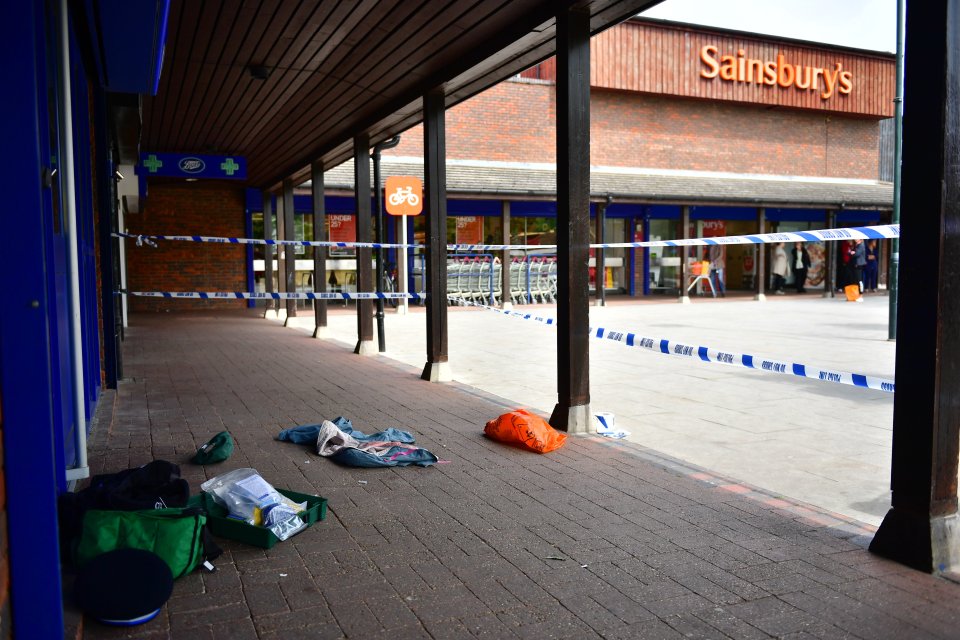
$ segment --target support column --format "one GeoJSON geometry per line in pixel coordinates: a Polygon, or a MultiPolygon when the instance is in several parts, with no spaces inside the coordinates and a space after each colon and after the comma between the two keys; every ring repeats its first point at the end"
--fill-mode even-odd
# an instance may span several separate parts
{"type": "Polygon", "coordinates": [[[557,16],[557,108],[557,252],[558,256],[557,339],[558,402],[551,415],[550,424],[557,429],[573,433],[595,432],[596,428],[590,408],[589,377],[589,302],[588,279],[590,207],[590,85],[589,12],[583,9],[561,10],[557,16]]]}
{"type": "MultiPolygon", "coordinates": [[[[284,240],[295,240],[294,204],[292,180],[286,178],[283,182],[283,200],[284,240]]],[[[285,290],[289,293],[297,292],[296,281],[296,249],[291,245],[285,245],[283,253],[284,259],[285,290]]],[[[286,299],[286,306],[287,317],[284,323],[285,327],[290,317],[297,317],[297,299],[286,299]]]]}
{"type": "MultiPolygon", "coordinates": [[[[685,246],[679,247],[680,261],[681,259],[679,273],[680,281],[679,302],[683,304],[689,304],[690,300],[687,289],[687,268],[689,247],[685,246]]],[[[684,205],[681,209],[681,223],[682,227],[681,234],[681,238],[685,240],[689,239],[690,211],[689,206],[684,205]]]]}
{"type": "MultiPolygon", "coordinates": [[[[280,293],[287,293],[286,258],[286,246],[278,244],[276,248],[277,262],[277,291],[280,293]]],[[[276,211],[276,235],[278,240],[282,240],[286,238],[285,210],[285,205],[282,186],[280,193],[275,203],[276,211]]],[[[281,314],[286,315],[286,307],[278,299],[275,304],[276,317],[279,318],[281,314]]]]}
{"type": "MultiPolygon", "coordinates": [[[[837,252],[839,244],[836,240],[825,243],[827,249],[826,254],[827,265],[823,297],[834,298],[837,285],[837,252]]],[[[826,224],[827,228],[831,229],[836,227],[836,210],[827,210],[826,215],[826,224]]]]}
{"type": "Polygon", "coordinates": [[[892,505],[870,545],[871,551],[923,571],[937,572],[960,569],[960,523],[958,519],[958,454],[960,450],[960,333],[949,328],[960,315],[960,268],[955,257],[960,254],[960,206],[960,105],[955,97],[960,94],[960,0],[935,0],[908,4],[905,95],[909,101],[909,116],[904,122],[901,208],[917,214],[910,217],[910,232],[901,239],[900,290],[896,353],[896,392],[894,402],[892,465],[892,505]]]}
{"type": "MultiPolygon", "coordinates": [[[[268,242],[273,241],[273,205],[272,194],[268,191],[262,191],[263,213],[263,218],[264,240],[268,242]]],[[[266,244],[264,248],[264,264],[265,292],[270,293],[275,293],[273,263],[274,257],[277,253],[274,245],[266,244]]],[[[278,302],[270,300],[265,301],[264,318],[272,309],[276,315],[278,309],[278,302]]]]}
{"type": "MultiPolygon", "coordinates": [[[[596,248],[595,253],[595,302],[596,306],[605,306],[605,270],[604,257],[605,251],[601,248],[596,248]]],[[[605,222],[605,212],[607,203],[598,203],[596,207],[595,228],[595,233],[596,243],[601,244],[605,242],[604,226],[605,222]]]]}
{"type": "MultiPolygon", "coordinates": [[[[513,308],[511,293],[511,279],[510,275],[511,267],[511,254],[510,250],[504,250],[501,255],[502,269],[501,273],[502,277],[501,287],[502,289],[501,308],[505,310],[509,310],[513,308]]],[[[510,201],[504,200],[501,204],[501,214],[502,236],[501,242],[504,244],[510,244],[510,234],[511,216],[510,201]]]]}
{"type": "MultiPolygon", "coordinates": [[[[311,183],[313,218],[313,240],[319,242],[327,242],[327,233],[324,192],[324,167],[322,162],[314,162],[311,166],[311,183]]],[[[326,262],[327,252],[327,247],[314,247],[313,252],[314,267],[313,271],[314,292],[326,292],[327,288],[326,262]]],[[[327,300],[318,299],[313,302],[314,306],[315,328],[313,334],[314,338],[324,337],[327,325],[327,300]]]]}
{"type": "MultiPolygon", "coordinates": [[[[98,203],[98,223],[100,259],[101,291],[100,303],[102,312],[104,387],[110,389],[117,389],[118,380],[122,377],[122,324],[120,320],[119,303],[121,297],[114,294],[119,287],[119,266],[117,260],[118,239],[111,236],[113,232],[119,231],[117,213],[116,180],[113,161],[110,151],[110,128],[108,124],[106,93],[97,88],[94,92],[94,114],[95,156],[99,161],[95,168],[98,203]]],[[[130,180],[137,179],[131,175],[130,180]]]]}
{"type": "MultiPolygon", "coordinates": [[[[759,244],[756,247],[757,252],[755,294],[754,299],[758,301],[765,301],[766,265],[766,244],[759,244]]],[[[765,208],[757,208],[757,222],[758,234],[764,234],[766,227],[765,208]]]]}
{"type": "MultiPolygon", "coordinates": [[[[361,134],[354,138],[355,200],[357,242],[372,242],[372,223],[370,165],[370,152],[369,135],[361,134]]],[[[354,352],[361,355],[371,355],[377,353],[376,346],[373,341],[373,305],[371,300],[357,300],[358,330],[358,341],[354,352]]],[[[357,292],[374,292],[372,272],[372,249],[358,247],[356,251],[357,259],[357,292]]]]}
{"type": "Polygon", "coordinates": [[[426,217],[427,252],[426,271],[426,336],[427,360],[421,378],[433,382],[443,382],[452,380],[448,359],[447,302],[446,294],[447,220],[445,153],[445,97],[442,89],[434,89],[423,97],[424,125],[424,206],[426,217]]]}

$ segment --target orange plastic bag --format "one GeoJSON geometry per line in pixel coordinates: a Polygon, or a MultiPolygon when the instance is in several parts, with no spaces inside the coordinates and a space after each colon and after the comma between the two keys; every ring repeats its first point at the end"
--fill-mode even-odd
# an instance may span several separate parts
{"type": "Polygon", "coordinates": [[[844,292],[848,301],[854,301],[861,297],[859,286],[858,284],[851,284],[844,287],[844,292]]]}
{"type": "Polygon", "coordinates": [[[502,415],[494,420],[487,422],[484,431],[485,435],[495,440],[520,446],[542,454],[562,447],[568,435],[556,430],[548,424],[546,420],[523,409],[518,409],[502,415]]]}

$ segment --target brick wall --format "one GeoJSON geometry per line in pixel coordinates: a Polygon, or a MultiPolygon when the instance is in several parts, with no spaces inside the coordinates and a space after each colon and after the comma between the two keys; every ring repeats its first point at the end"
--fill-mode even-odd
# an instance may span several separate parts
{"type": "MultiPolygon", "coordinates": [[[[244,246],[168,241],[160,241],[157,248],[146,246],[138,247],[128,239],[126,252],[128,269],[127,286],[130,291],[247,291],[245,255],[244,246]]],[[[194,183],[151,183],[142,213],[125,216],[129,233],[143,234],[245,237],[243,188],[237,185],[198,181],[194,183]]],[[[174,300],[130,296],[130,307],[132,311],[193,310],[236,308],[246,306],[244,301],[184,299],[174,300]]]]}
{"type": "MultiPolygon", "coordinates": [[[[879,125],[877,120],[832,114],[594,89],[591,98],[591,161],[592,165],[871,179],[878,177],[878,153],[879,125]]],[[[555,86],[549,84],[505,82],[447,111],[447,158],[547,163],[555,163],[555,86]]],[[[389,155],[422,156],[422,127],[417,127],[403,134],[401,144],[389,155]]]]}

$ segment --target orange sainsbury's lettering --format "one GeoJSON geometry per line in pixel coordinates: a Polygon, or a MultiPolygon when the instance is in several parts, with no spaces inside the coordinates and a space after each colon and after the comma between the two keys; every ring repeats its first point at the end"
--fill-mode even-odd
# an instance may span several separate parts
{"type": "Polygon", "coordinates": [[[801,91],[816,91],[824,101],[838,94],[849,95],[853,87],[853,72],[843,70],[843,64],[837,61],[831,69],[789,62],[783,53],[778,53],[776,60],[766,60],[749,57],[744,48],[737,49],[735,53],[722,53],[717,45],[705,45],[700,48],[699,56],[703,66],[700,70],[700,76],[706,79],[719,78],[724,81],[773,86],[785,88],[793,87],[801,91]]]}
{"type": "Polygon", "coordinates": [[[701,47],[700,54],[701,61],[709,68],[701,70],[700,75],[705,78],[713,78],[717,76],[719,72],[719,64],[714,56],[717,54],[719,48],[709,45],[701,47]]]}

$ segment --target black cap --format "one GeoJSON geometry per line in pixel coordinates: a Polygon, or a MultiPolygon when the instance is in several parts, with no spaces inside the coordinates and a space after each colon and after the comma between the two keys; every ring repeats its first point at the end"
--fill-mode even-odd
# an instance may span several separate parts
{"type": "Polygon", "coordinates": [[[154,553],[140,549],[127,548],[110,551],[95,557],[80,569],[74,585],[74,596],[79,607],[91,616],[106,624],[126,626],[140,624],[148,621],[157,615],[172,593],[173,581],[171,570],[165,561],[154,553]]]}

